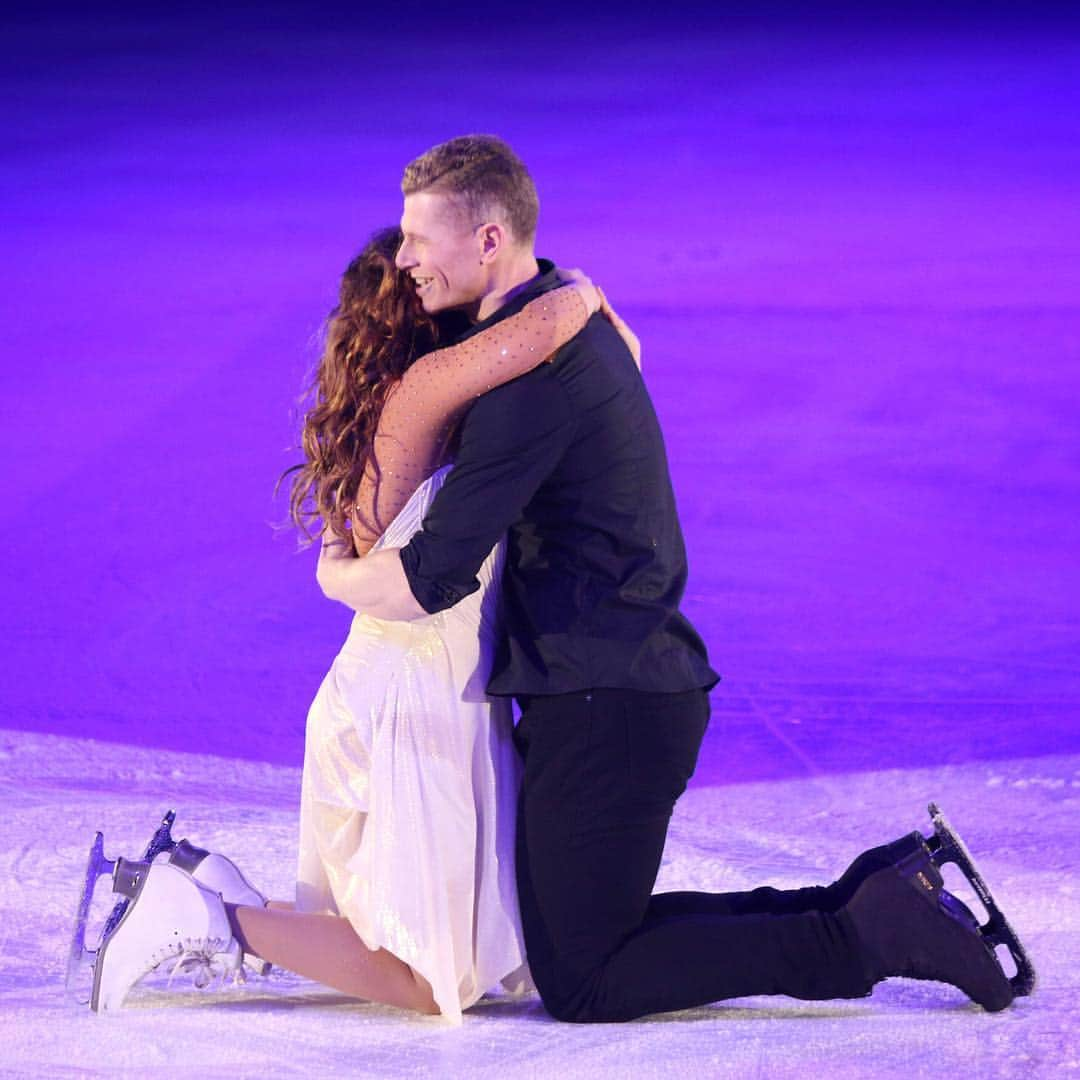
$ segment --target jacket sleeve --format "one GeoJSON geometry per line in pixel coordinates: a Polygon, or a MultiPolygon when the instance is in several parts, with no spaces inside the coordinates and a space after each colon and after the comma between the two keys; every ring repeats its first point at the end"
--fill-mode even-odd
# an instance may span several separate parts
{"type": "Polygon", "coordinates": [[[478,588],[477,571],[495,544],[520,515],[545,479],[552,473],[573,437],[576,422],[565,390],[552,368],[546,366],[491,392],[475,403],[465,420],[456,461],[428,511],[421,529],[401,551],[401,559],[410,588],[419,604],[431,614],[449,607],[478,588]]]}

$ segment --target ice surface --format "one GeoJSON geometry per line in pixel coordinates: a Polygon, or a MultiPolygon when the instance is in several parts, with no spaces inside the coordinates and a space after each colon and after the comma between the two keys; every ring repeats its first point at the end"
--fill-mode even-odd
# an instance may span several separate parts
{"type": "Polygon", "coordinates": [[[224,1076],[461,1076],[612,1077],[637,1076],[806,1077],[1062,1076],[1080,1068],[1080,1036],[1075,1023],[1075,1001],[1080,988],[1080,756],[1054,756],[885,772],[848,772],[839,777],[691,787],[677,808],[660,877],[660,887],[732,890],[768,883],[786,886],[829,881],[858,849],[928,823],[921,805],[936,796],[969,843],[1002,905],[1029,947],[1041,979],[1035,994],[1000,1015],[985,1014],[950,986],[897,980],[879,986],[869,1000],[811,1003],[782,998],[742,999],[622,1025],[572,1026],[547,1019],[536,999],[491,998],[469,1011],[460,1030],[380,1006],[357,1003],[283,971],[240,987],[203,991],[153,976],[115,1016],[99,1017],[63,998],[61,988],[70,925],[92,831],[102,829],[109,854],[137,854],[167,808],[179,810],[175,833],[233,855],[258,888],[288,896],[294,867],[299,771],[294,768],[39,734],[0,731],[5,781],[0,797],[1,924],[0,1071],[3,1075],[76,1077],[175,1067],[224,1076]]]}

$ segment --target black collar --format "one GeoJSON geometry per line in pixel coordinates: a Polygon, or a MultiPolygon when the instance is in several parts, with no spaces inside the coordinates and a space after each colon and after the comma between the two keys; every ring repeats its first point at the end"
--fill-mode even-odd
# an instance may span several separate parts
{"type": "Polygon", "coordinates": [[[560,287],[564,283],[559,279],[555,264],[548,259],[536,259],[541,273],[526,288],[485,319],[467,326],[458,333],[456,340],[462,341],[517,313],[532,300],[544,293],[560,287]]]}

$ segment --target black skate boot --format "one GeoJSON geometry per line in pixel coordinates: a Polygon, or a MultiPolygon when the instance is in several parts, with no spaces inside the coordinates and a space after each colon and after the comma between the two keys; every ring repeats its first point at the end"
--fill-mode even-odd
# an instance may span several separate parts
{"type": "Polygon", "coordinates": [[[978,929],[981,935],[992,949],[1002,945],[1009,951],[1017,970],[1010,980],[1014,996],[1027,996],[1034,990],[1036,976],[1032,963],[1018,937],[998,906],[963,842],[934,802],[928,805],[935,833],[926,841],[935,865],[939,867],[952,862],[965,876],[986,910],[989,920],[978,929]]]}
{"type": "Polygon", "coordinates": [[[860,886],[871,874],[900,862],[924,847],[926,840],[919,831],[913,831],[897,840],[865,851],[858,855],[838,880],[824,888],[820,906],[822,910],[837,911],[850,901],[860,886]]]}
{"type": "Polygon", "coordinates": [[[970,910],[943,887],[943,880],[929,847],[924,843],[898,862],[867,875],[845,908],[867,955],[875,980],[895,976],[946,982],[957,987],[988,1011],[1001,1011],[1012,1002],[1015,992],[970,910]]]}

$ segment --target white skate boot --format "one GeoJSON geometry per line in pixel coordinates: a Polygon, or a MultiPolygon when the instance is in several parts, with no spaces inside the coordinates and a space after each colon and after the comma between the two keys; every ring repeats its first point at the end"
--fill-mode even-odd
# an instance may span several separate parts
{"type": "MultiPolygon", "coordinates": [[[[183,838],[176,843],[168,855],[168,862],[189,874],[202,885],[220,894],[224,902],[242,906],[265,907],[268,901],[266,897],[251,885],[235,863],[224,855],[197,847],[183,838]]],[[[244,963],[255,973],[266,977],[271,969],[271,964],[251,954],[244,954],[244,963]]]]}
{"type": "Polygon", "coordinates": [[[134,983],[172,957],[176,959],[175,970],[196,968],[208,979],[210,974],[235,975],[242,971],[242,949],[233,936],[220,894],[207,888],[169,861],[163,852],[150,864],[117,860],[114,876],[114,890],[130,895],[130,901],[118,924],[107,934],[96,954],[90,1008],[99,1013],[119,1010],[134,983]]]}

